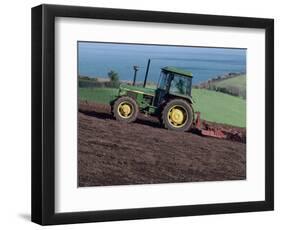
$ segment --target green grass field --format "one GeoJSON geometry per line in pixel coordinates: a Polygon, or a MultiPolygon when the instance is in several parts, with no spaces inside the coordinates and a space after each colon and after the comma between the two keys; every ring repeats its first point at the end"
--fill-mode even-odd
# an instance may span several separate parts
{"type": "Polygon", "coordinates": [[[219,87],[235,86],[241,89],[242,90],[246,90],[246,76],[244,75],[241,75],[234,77],[223,80],[217,82],[211,83],[219,87]]]}
{"type": "MultiPolygon", "coordinates": [[[[195,102],[193,106],[195,111],[200,111],[202,119],[215,122],[220,123],[228,124],[241,127],[246,127],[246,101],[241,98],[218,92],[204,89],[192,89],[192,96],[195,102]]],[[[93,101],[99,103],[107,104],[118,94],[118,89],[104,88],[79,88],[79,99],[84,100],[93,101]]]]}
{"type": "Polygon", "coordinates": [[[220,123],[228,124],[241,127],[246,127],[246,100],[242,99],[243,98],[233,96],[226,94],[214,91],[202,89],[192,89],[192,96],[195,102],[194,105],[194,110],[200,112],[202,119],[215,122],[220,123]]]}
{"type": "Polygon", "coordinates": [[[118,93],[118,89],[110,88],[79,88],[79,99],[81,100],[85,100],[92,101],[103,104],[109,104],[109,102],[113,100],[118,93]]]}

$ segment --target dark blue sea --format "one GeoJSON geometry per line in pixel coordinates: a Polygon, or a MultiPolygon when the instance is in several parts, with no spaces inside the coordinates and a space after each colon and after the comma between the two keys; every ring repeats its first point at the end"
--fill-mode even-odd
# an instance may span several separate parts
{"type": "Polygon", "coordinates": [[[146,45],[104,43],[86,42],[78,42],[78,69],[79,75],[94,77],[107,77],[107,73],[111,70],[117,71],[121,80],[132,80],[134,75],[133,65],[138,65],[140,68],[137,74],[137,81],[143,81],[147,65],[148,59],[151,59],[151,63],[148,76],[148,81],[153,82],[157,82],[159,77],[161,67],[170,66],[179,67],[188,70],[194,74],[193,83],[196,84],[203,81],[232,72],[246,72],[246,49],[217,48],[195,47],[146,45]]]}

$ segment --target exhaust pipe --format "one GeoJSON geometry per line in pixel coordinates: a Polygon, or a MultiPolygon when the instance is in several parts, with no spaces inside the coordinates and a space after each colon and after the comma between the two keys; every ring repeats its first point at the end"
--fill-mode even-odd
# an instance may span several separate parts
{"type": "Polygon", "coordinates": [[[134,73],[133,86],[135,86],[136,79],[137,73],[138,69],[139,71],[139,66],[135,66],[137,65],[133,66],[133,68],[135,72],[134,73]]]}

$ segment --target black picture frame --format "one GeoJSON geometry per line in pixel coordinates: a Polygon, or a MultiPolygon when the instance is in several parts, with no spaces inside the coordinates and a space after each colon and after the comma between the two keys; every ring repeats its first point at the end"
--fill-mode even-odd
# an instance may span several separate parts
{"type": "Polygon", "coordinates": [[[85,7],[54,5],[42,5],[32,8],[32,206],[31,213],[33,222],[43,225],[63,224],[121,220],[185,216],[245,212],[274,210],[274,204],[274,20],[270,19],[239,17],[178,13],[102,8],[85,7]],[[259,201],[196,205],[131,209],[61,213],[55,213],[55,114],[55,62],[55,43],[55,17],[62,17],[119,20],[145,22],[202,25],[265,29],[265,74],[266,78],[265,91],[265,122],[266,126],[265,151],[265,201],[259,201]]]}

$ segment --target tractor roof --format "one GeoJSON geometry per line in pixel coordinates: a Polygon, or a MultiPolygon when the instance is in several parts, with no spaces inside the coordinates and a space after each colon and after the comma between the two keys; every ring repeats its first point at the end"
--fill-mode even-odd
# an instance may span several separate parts
{"type": "Polygon", "coordinates": [[[185,76],[189,77],[193,77],[192,73],[180,68],[168,66],[161,69],[164,71],[169,72],[170,72],[185,76]]]}

